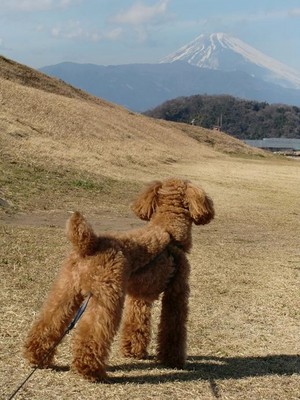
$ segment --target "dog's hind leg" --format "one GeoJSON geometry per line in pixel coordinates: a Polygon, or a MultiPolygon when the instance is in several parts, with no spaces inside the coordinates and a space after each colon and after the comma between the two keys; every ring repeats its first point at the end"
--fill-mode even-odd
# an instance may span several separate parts
{"type": "Polygon", "coordinates": [[[152,302],[141,299],[137,299],[131,296],[127,296],[125,303],[124,322],[123,322],[121,338],[121,351],[124,356],[140,359],[146,358],[148,354],[147,350],[151,337],[151,318],[152,302]]]}
{"type": "Polygon", "coordinates": [[[49,366],[52,363],[56,348],[56,344],[59,342],[80,305],[83,299],[83,297],[74,283],[71,271],[73,263],[71,259],[68,259],[61,269],[42,308],[39,317],[33,325],[27,337],[24,348],[24,356],[33,366],[37,366],[41,368],[49,366]]]}
{"type": "Polygon", "coordinates": [[[173,254],[176,267],[176,272],[164,293],[162,300],[162,309],[159,327],[157,355],[158,361],[167,366],[174,368],[183,368],[186,360],[186,349],[187,331],[186,327],[188,314],[189,284],[189,279],[190,265],[184,253],[180,250],[174,248],[173,254]]]}
{"type": "Polygon", "coordinates": [[[92,295],[88,305],[74,333],[73,346],[73,360],[72,365],[74,369],[84,377],[92,381],[107,381],[106,367],[106,363],[110,350],[113,339],[119,326],[123,308],[124,301],[125,285],[123,274],[123,266],[116,267],[114,270],[107,265],[103,269],[99,268],[100,273],[97,277],[93,276],[92,295]]]}

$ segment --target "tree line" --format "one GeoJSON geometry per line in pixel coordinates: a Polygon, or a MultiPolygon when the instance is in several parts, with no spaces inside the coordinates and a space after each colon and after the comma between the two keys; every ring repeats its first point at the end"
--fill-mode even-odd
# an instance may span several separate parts
{"type": "Polygon", "coordinates": [[[269,104],[265,102],[252,101],[239,99],[228,95],[195,95],[187,97],[181,97],[168,101],[153,109],[145,112],[144,114],[152,117],[172,121],[188,123],[211,129],[218,126],[223,131],[239,139],[248,139],[277,138],[281,137],[288,138],[300,138],[300,108],[295,106],[291,106],[280,104],[269,104]]]}

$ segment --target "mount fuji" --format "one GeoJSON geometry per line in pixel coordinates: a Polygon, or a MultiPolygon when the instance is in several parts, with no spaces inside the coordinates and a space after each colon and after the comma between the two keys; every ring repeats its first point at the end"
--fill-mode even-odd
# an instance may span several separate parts
{"type": "Polygon", "coordinates": [[[209,36],[201,35],[190,43],[163,59],[160,63],[153,64],[101,65],[72,63],[68,62],[42,67],[40,71],[63,80],[68,83],[92,94],[126,107],[134,111],[142,112],[153,108],[166,101],[177,97],[204,94],[212,95],[225,94],[244,99],[292,105],[300,107],[300,74],[290,68],[267,56],[236,38],[222,33],[216,33],[209,36]]]}
{"type": "Polygon", "coordinates": [[[214,33],[210,35],[202,34],[189,43],[173,53],[165,57],[161,62],[166,63],[171,63],[177,61],[182,61],[203,68],[225,71],[243,71],[255,78],[280,85],[287,88],[300,89],[300,73],[278,61],[266,55],[235,37],[224,33],[214,33]]]}

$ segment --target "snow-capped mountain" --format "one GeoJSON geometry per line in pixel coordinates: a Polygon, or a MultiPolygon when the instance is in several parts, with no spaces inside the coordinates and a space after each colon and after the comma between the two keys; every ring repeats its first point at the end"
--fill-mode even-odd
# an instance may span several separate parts
{"type": "Polygon", "coordinates": [[[227,94],[239,98],[265,102],[286,104],[300,107],[300,74],[279,62],[267,56],[238,39],[223,33],[217,33],[207,36],[201,35],[193,41],[164,59],[160,64],[133,64],[106,66],[89,64],[63,63],[39,69],[45,73],[63,80],[94,95],[124,106],[132,110],[140,112],[157,106],[165,101],[181,96],[188,96],[205,93],[209,95],[227,94]]]}
{"type": "Polygon", "coordinates": [[[242,71],[247,73],[254,77],[286,87],[296,89],[300,89],[300,73],[278,61],[266,55],[235,37],[224,33],[215,33],[208,36],[202,34],[186,45],[182,47],[177,51],[164,58],[161,63],[171,63],[177,61],[183,61],[202,68],[226,71],[242,71]]]}

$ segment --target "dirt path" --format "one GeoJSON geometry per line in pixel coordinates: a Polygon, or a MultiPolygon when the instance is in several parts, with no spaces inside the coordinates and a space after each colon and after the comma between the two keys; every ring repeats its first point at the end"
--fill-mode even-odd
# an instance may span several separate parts
{"type": "MultiPolygon", "coordinates": [[[[40,211],[29,213],[21,213],[10,216],[6,215],[0,217],[0,225],[2,224],[14,226],[39,227],[47,227],[64,228],[67,220],[70,216],[72,212],[64,211],[54,210],[52,211],[40,211]]],[[[95,215],[96,214],[86,214],[85,216],[92,225],[96,231],[119,230],[126,230],[142,226],[144,223],[132,215],[128,216],[120,216],[104,211],[103,213],[95,215]]]]}

